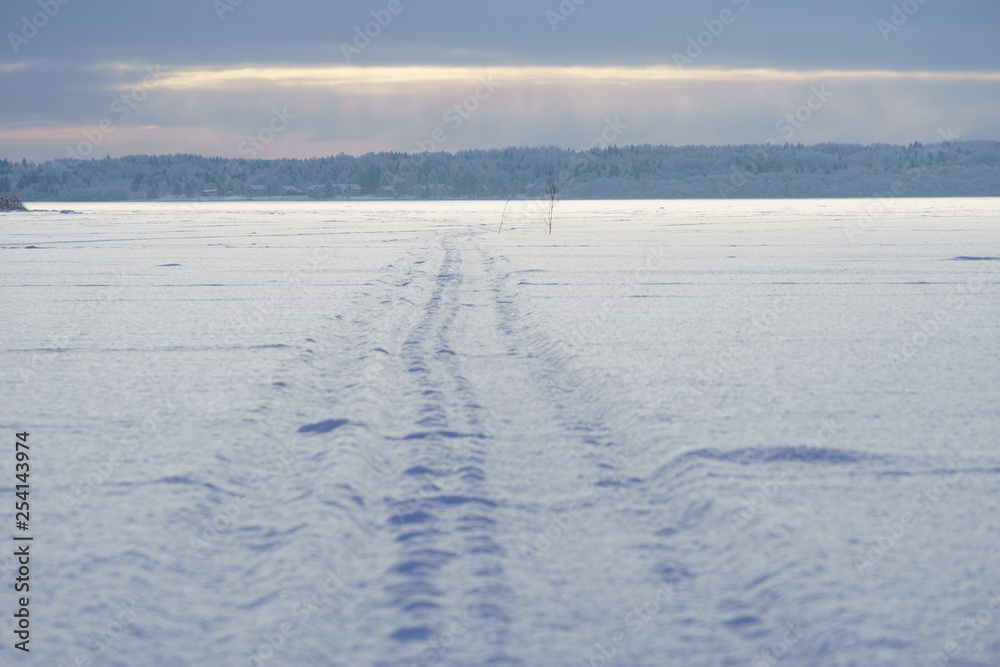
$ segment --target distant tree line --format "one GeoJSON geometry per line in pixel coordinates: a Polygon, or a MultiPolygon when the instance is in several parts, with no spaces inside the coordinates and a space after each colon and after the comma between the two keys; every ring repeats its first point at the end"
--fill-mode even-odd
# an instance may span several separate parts
{"type": "Polygon", "coordinates": [[[962,141],[923,145],[855,144],[704,146],[667,146],[631,145],[583,152],[549,147],[410,154],[389,152],[306,159],[230,159],[183,154],[78,160],[68,158],[41,163],[0,161],[0,191],[17,192],[25,201],[103,201],[238,197],[262,198],[301,197],[332,199],[347,197],[509,199],[513,197],[546,197],[555,186],[561,198],[791,198],[906,196],[1000,196],[1000,143],[993,141],[962,141]]]}

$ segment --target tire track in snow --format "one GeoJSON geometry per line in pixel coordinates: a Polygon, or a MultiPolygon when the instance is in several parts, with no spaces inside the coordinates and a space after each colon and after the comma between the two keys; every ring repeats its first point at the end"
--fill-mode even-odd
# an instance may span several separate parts
{"type": "Polygon", "coordinates": [[[402,625],[391,634],[399,643],[414,643],[410,649],[417,664],[483,659],[482,647],[488,646],[487,664],[522,664],[507,653],[511,607],[515,594],[506,581],[503,550],[497,542],[497,514],[502,498],[492,490],[489,478],[490,434],[487,411],[479,404],[474,386],[463,374],[462,361],[471,342],[458,321],[462,309],[478,305],[467,303],[469,294],[477,292],[475,277],[464,267],[464,254],[453,239],[443,238],[440,264],[422,310],[423,315],[405,341],[398,357],[406,376],[396,380],[401,389],[394,437],[406,466],[386,503],[391,515],[387,526],[397,546],[397,560],[390,569],[384,589],[389,606],[403,611],[402,625]],[[452,641],[449,637],[465,636],[473,641],[452,641]]]}
{"type": "Polygon", "coordinates": [[[351,643],[345,654],[372,664],[429,664],[443,659],[480,662],[484,645],[490,646],[492,664],[521,664],[503,651],[513,592],[504,583],[502,551],[495,538],[497,495],[490,490],[487,472],[488,417],[462,373],[460,360],[467,342],[454,326],[466,289],[462,253],[446,235],[427,235],[401,260],[366,285],[348,309],[350,316],[337,318],[306,360],[321,377],[315,392],[321,397],[304,427],[326,432],[310,433],[319,471],[334,476],[345,489],[341,496],[356,495],[360,501],[352,506],[344,496],[336,502],[337,512],[352,514],[363,529],[362,545],[356,543],[351,570],[362,573],[352,587],[351,643]],[[444,651],[450,628],[467,638],[444,651]]]}
{"type": "MultiPolygon", "coordinates": [[[[394,433],[413,446],[401,458],[412,465],[401,472],[407,493],[389,498],[394,530],[405,543],[389,572],[389,605],[413,615],[393,636],[402,641],[417,640],[426,665],[442,659],[448,664],[529,664],[539,656],[521,654],[520,646],[536,644],[534,633],[559,633],[548,642],[553,659],[565,660],[577,647],[574,633],[558,618],[532,618],[525,610],[552,610],[565,595],[585,596],[578,585],[565,586],[567,563],[537,544],[540,537],[547,541],[552,517],[582,507],[578,525],[565,528],[576,533],[560,553],[583,571],[607,569],[607,555],[591,551],[594,539],[604,540],[583,524],[607,527],[606,507],[638,481],[629,470],[637,456],[663,436],[603,392],[593,370],[581,365],[559,341],[553,340],[524,300],[504,262],[475,236],[443,240],[440,266],[421,308],[423,315],[400,350],[393,402],[401,410],[394,433]],[[471,640],[444,651],[442,641],[457,614],[466,619],[471,640]],[[492,652],[486,661],[480,651],[487,645],[492,652]],[[465,534],[464,552],[455,536],[465,534]],[[525,547],[537,551],[525,560],[525,547]],[[404,369],[410,382],[398,379],[404,369]],[[480,652],[465,652],[474,644],[480,652]]],[[[669,565],[636,572],[624,567],[601,585],[613,589],[617,579],[633,590],[672,580],[686,568],[669,565]]],[[[596,609],[586,621],[600,625],[606,621],[596,609]]],[[[633,599],[628,593],[620,593],[624,603],[633,599]]]]}
{"type": "Polygon", "coordinates": [[[669,420],[640,413],[608,392],[600,381],[604,369],[590,365],[552,331],[525,292],[506,255],[517,251],[498,246],[484,238],[477,247],[492,295],[497,327],[506,355],[492,366],[483,364],[475,376],[483,382],[482,394],[500,415],[503,426],[496,436],[496,445],[504,448],[507,462],[504,478],[507,497],[522,499],[503,538],[516,586],[526,603],[513,631],[529,645],[544,646],[545,654],[531,656],[532,662],[571,663],[579,652],[591,650],[586,628],[593,627],[598,637],[608,628],[608,614],[629,608],[661,584],[681,584],[694,569],[664,556],[651,556],[641,543],[660,541],[650,533],[629,529],[636,515],[648,514],[646,481],[669,451],[669,420]],[[569,605],[566,617],[543,613],[569,605]],[[542,634],[544,644],[528,638],[542,634]],[[603,601],[605,608],[591,604],[594,599],[603,601]]]}
{"type": "MultiPolygon", "coordinates": [[[[633,484],[632,461],[659,436],[603,392],[594,371],[581,364],[539,321],[502,256],[481,237],[441,233],[422,236],[415,247],[364,288],[329,337],[309,361],[320,375],[329,374],[320,391],[328,418],[347,421],[318,440],[337,450],[338,467],[325,466],[345,488],[337,510],[351,513],[363,530],[354,536],[352,571],[365,573],[353,588],[349,656],[379,664],[530,664],[534,657],[521,654],[520,646],[534,644],[530,633],[557,630],[558,619],[531,618],[524,611],[552,609],[553,599],[581,592],[563,581],[566,557],[604,569],[604,555],[581,553],[595,537],[585,522],[606,526],[605,500],[624,495],[633,484]],[[572,538],[549,551],[542,545],[552,516],[582,507],[572,538]],[[348,487],[361,501],[361,507],[348,503],[348,487]],[[525,547],[538,552],[525,560],[525,547]]],[[[571,652],[573,633],[564,628],[550,643],[553,657],[571,652]]],[[[624,583],[643,575],[651,586],[663,572],[622,573],[624,583]]]]}

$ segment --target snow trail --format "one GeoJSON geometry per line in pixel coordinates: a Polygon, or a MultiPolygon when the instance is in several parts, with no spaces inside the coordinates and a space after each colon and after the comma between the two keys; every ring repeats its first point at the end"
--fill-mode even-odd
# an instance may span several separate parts
{"type": "MultiPolygon", "coordinates": [[[[13,222],[3,254],[4,309],[21,324],[3,330],[5,420],[43,442],[39,490],[48,580],[38,593],[40,608],[61,610],[41,649],[45,663],[188,665],[521,665],[916,664],[942,647],[968,612],[989,606],[997,528],[996,386],[998,262],[953,260],[996,257],[990,204],[971,200],[909,203],[853,241],[845,239],[844,203],[562,202],[552,237],[525,217],[496,234],[497,212],[490,203],[380,203],[220,206],[213,208],[86,206],[69,222],[53,213],[13,222]],[[137,617],[109,636],[106,628],[134,600],[137,617]]],[[[1000,649],[984,631],[962,648],[973,665],[1000,649]]]]}

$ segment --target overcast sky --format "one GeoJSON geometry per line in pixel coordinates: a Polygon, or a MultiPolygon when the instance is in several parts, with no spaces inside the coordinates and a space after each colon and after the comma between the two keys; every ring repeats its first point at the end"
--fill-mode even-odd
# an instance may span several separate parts
{"type": "Polygon", "coordinates": [[[5,0],[0,8],[0,158],[41,160],[65,157],[185,152],[232,157],[304,157],[386,150],[408,151],[550,145],[581,149],[611,138],[619,144],[721,144],[766,142],[933,142],[943,137],[1000,140],[1000,4],[994,0],[727,0],[676,2],[645,0],[283,0],[174,0],[156,3],[127,0],[5,0]]]}

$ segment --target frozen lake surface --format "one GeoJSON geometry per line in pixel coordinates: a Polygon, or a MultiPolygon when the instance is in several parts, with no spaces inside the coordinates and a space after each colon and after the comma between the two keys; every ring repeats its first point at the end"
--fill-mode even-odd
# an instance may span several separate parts
{"type": "MultiPolygon", "coordinates": [[[[557,205],[553,236],[543,235],[541,215],[520,201],[498,236],[501,202],[417,202],[32,205],[53,211],[0,215],[0,404],[4,438],[28,429],[32,448],[32,663],[156,666],[661,665],[951,665],[996,667],[1000,660],[1000,201],[993,199],[887,201],[564,202],[557,205]]],[[[12,549],[3,550],[4,655],[11,657],[12,549]]],[[[13,533],[13,458],[8,453],[0,486],[4,532],[13,533]]]]}

